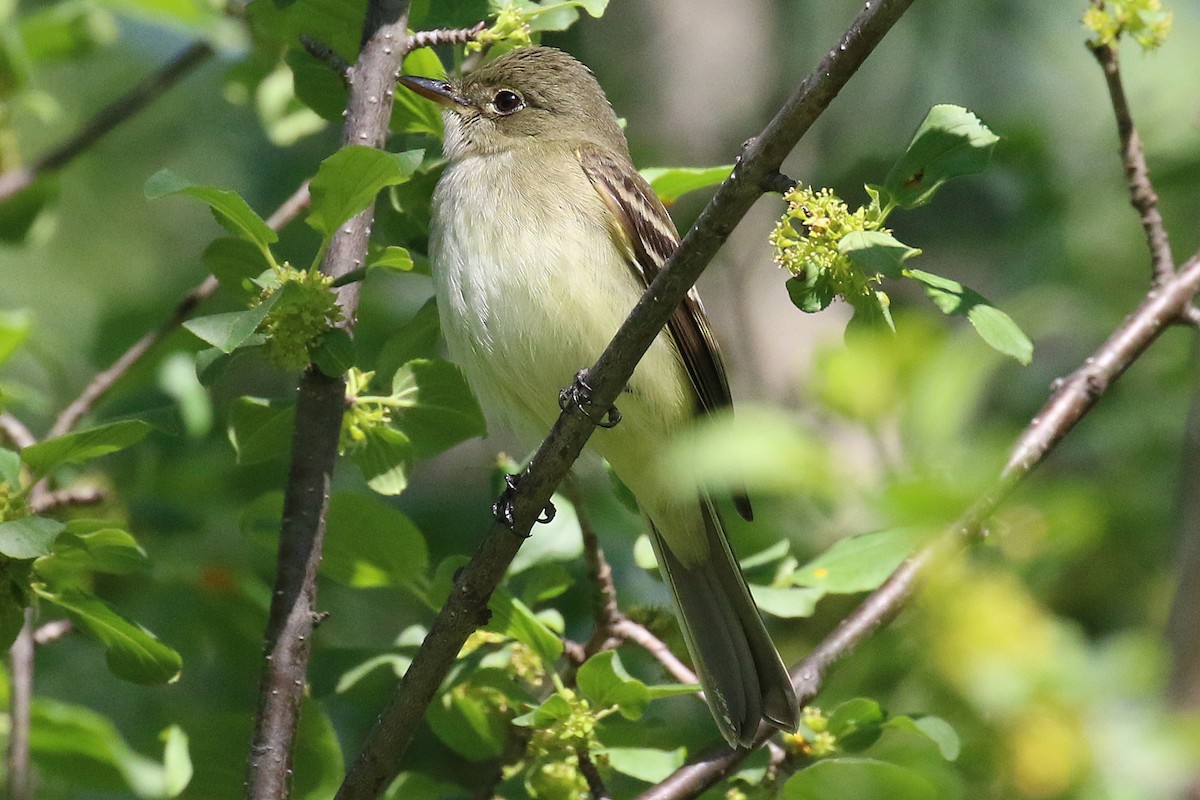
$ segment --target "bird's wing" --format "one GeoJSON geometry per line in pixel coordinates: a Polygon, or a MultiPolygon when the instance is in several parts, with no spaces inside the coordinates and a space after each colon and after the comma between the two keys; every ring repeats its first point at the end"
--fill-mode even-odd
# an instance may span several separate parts
{"type": "MultiPolygon", "coordinates": [[[[678,246],[680,239],[673,223],[662,203],[649,185],[623,157],[585,143],[577,151],[584,172],[611,212],[615,223],[613,235],[628,257],[628,262],[644,286],[649,286],[678,246]]],[[[721,354],[698,294],[693,286],[669,320],[667,327],[681,357],[695,392],[698,411],[709,413],[731,405],[732,399],[721,354]]],[[[742,492],[735,495],[735,507],[746,520],[752,516],[749,501],[742,492]]]]}

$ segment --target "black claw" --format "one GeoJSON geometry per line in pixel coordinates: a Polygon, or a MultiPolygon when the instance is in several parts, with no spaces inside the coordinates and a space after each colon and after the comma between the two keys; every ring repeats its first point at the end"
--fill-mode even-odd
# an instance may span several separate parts
{"type": "Polygon", "coordinates": [[[556,509],[552,502],[548,502],[535,522],[545,524],[550,522],[556,517],[556,509]]]}
{"type": "MultiPolygon", "coordinates": [[[[519,475],[509,474],[504,478],[506,487],[499,498],[492,506],[492,511],[496,520],[513,531],[515,524],[514,502],[516,494],[520,491],[518,485],[519,475]]],[[[553,520],[556,514],[556,509],[552,503],[548,503],[541,512],[535,522],[544,524],[553,520]]]]}
{"type": "Polygon", "coordinates": [[[587,382],[587,370],[581,370],[575,377],[575,381],[569,386],[560,391],[559,404],[561,410],[565,410],[571,404],[586,418],[599,427],[609,429],[615,427],[622,419],[621,413],[615,405],[611,406],[597,418],[597,412],[591,400],[591,388],[587,382]]]}

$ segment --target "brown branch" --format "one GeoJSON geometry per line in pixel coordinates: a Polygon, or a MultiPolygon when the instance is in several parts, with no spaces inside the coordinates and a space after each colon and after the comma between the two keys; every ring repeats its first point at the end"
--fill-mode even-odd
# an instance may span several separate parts
{"type": "MultiPolygon", "coordinates": [[[[820,690],[827,667],[847,654],[896,615],[913,592],[922,573],[943,554],[978,536],[986,521],[1024,478],[1032,472],[1131,364],[1135,362],[1156,339],[1182,315],[1200,288],[1200,252],[1160,286],[1150,291],[1136,309],[1076,371],[1055,386],[1052,396],[1015,441],[1008,461],[994,485],[934,541],[908,559],[791,672],[800,704],[808,703],[820,690]]],[[[751,750],[719,749],[683,767],[640,796],[638,800],[670,800],[693,797],[733,772],[751,750]]],[[[760,728],[754,746],[761,746],[775,731],[766,724],[760,728]]]]}
{"type": "Polygon", "coordinates": [[[23,626],[10,648],[10,704],[7,758],[7,777],[8,797],[12,800],[32,800],[36,796],[34,777],[31,770],[30,755],[31,710],[35,647],[33,633],[35,610],[30,606],[25,609],[23,626]]]}
{"type": "Polygon", "coordinates": [[[409,37],[405,49],[405,53],[424,47],[434,46],[444,44],[463,44],[475,40],[479,34],[488,27],[486,22],[482,21],[469,28],[455,29],[440,29],[416,32],[409,37]]]}
{"type": "Polygon", "coordinates": [[[1157,284],[1165,281],[1176,270],[1168,235],[1158,208],[1158,198],[1150,179],[1148,166],[1140,138],[1133,121],[1122,81],[1117,50],[1110,45],[1089,46],[1104,74],[1118,129],[1121,158],[1127,180],[1130,203],[1138,213],[1150,253],[1153,279],[1157,284]]]}
{"type": "MultiPolygon", "coordinates": [[[[595,365],[585,373],[593,403],[602,409],[614,405],[637,363],[711,259],[762,192],[763,179],[777,172],[788,154],[905,11],[913,0],[873,0],[850,26],[837,45],[800,84],[760,135],[747,144],[732,174],[717,191],[664,269],[660,272],[595,365]]],[[[593,431],[593,423],[571,405],[562,415],[516,483],[510,524],[497,523],[488,531],[470,562],[459,571],[451,592],[386,709],[381,714],[337,794],[337,800],[375,798],[395,774],[401,759],[462,644],[483,618],[487,602],[519,548],[593,431]]]]}
{"type": "Polygon", "coordinates": [[[577,751],[578,767],[579,771],[584,777],[587,783],[591,800],[611,800],[611,796],[598,769],[585,748],[581,748],[577,751]]]}
{"type": "Polygon", "coordinates": [[[99,487],[82,485],[44,492],[31,497],[29,507],[31,512],[37,514],[44,514],[65,507],[72,507],[97,505],[106,501],[108,497],[107,491],[99,487]]]}
{"type": "Polygon", "coordinates": [[[661,664],[668,673],[679,683],[692,684],[698,683],[695,673],[684,664],[665,643],[643,625],[627,618],[623,618],[614,625],[614,633],[623,639],[639,645],[661,664]]]}
{"type": "Polygon", "coordinates": [[[36,438],[23,422],[9,412],[0,412],[0,434],[4,435],[12,445],[19,449],[36,444],[36,438]]]}
{"type": "Polygon", "coordinates": [[[48,622],[38,627],[34,632],[33,636],[35,644],[40,647],[59,641],[74,631],[73,623],[68,619],[61,619],[48,622]]]}
{"type": "Polygon", "coordinates": [[[135,86],[123,96],[99,112],[72,138],[36,161],[33,165],[8,171],[0,175],[0,204],[28,187],[41,175],[58,170],[89,148],[121,123],[139,112],[213,55],[214,51],[207,42],[194,42],[157,71],[135,86]]]}
{"type": "MultiPolygon", "coordinates": [[[[292,441],[292,460],[285,494],[275,582],[264,640],[264,651],[251,747],[248,761],[246,797],[255,800],[282,800],[288,796],[293,744],[303,695],[312,634],[318,617],[316,609],[316,571],[321,558],[329,496],[345,400],[345,379],[327,377],[312,365],[302,375],[298,392],[292,441]]],[[[408,0],[370,0],[367,10],[362,45],[356,64],[348,71],[349,96],[342,145],[384,146],[392,107],[392,88],[406,37],[408,0]]],[[[322,272],[337,279],[364,263],[374,212],[374,203],[335,232],[321,265],[322,272]]],[[[360,284],[351,283],[338,289],[346,328],[354,327],[360,284]]]]}

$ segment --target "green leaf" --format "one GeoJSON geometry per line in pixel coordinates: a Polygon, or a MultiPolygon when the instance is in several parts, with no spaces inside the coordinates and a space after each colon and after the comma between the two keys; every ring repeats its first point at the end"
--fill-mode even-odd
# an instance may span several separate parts
{"type": "Polygon", "coordinates": [[[0,365],[8,360],[11,356],[24,342],[27,338],[31,328],[33,319],[32,313],[26,310],[12,310],[10,311],[0,311],[0,365]]]}
{"type": "Polygon", "coordinates": [[[37,560],[33,566],[39,577],[56,587],[90,573],[127,574],[146,569],[149,564],[148,556],[132,535],[123,530],[112,527],[111,521],[76,519],[67,523],[66,528],[55,541],[51,553],[37,560]]]}
{"type": "Polygon", "coordinates": [[[686,757],[686,748],[681,747],[671,751],[648,748],[605,748],[603,752],[613,770],[647,783],[659,783],[682,766],[686,757]]]}
{"type": "Polygon", "coordinates": [[[1011,357],[1023,364],[1029,364],[1032,358],[1033,346],[1031,341],[1009,316],[995,307],[978,293],[953,280],[917,269],[904,270],[906,275],[924,284],[927,294],[944,314],[966,316],[982,339],[995,350],[1011,357]]]}
{"type": "Polygon", "coordinates": [[[177,725],[169,727],[158,736],[163,743],[163,760],[161,764],[132,750],[110,720],[86,708],[40,697],[33,701],[30,742],[33,759],[44,774],[104,793],[126,791],[146,800],[175,797],[182,793],[190,782],[193,772],[186,734],[177,725]]]}
{"type": "Polygon", "coordinates": [[[322,162],[310,185],[312,204],[307,223],[328,238],[340,226],[370,205],[382,188],[406,181],[420,164],[423,157],[422,150],[393,153],[361,145],[351,145],[341,149],[322,162]]]}
{"type": "Polygon", "coordinates": [[[544,729],[561,720],[568,718],[571,713],[571,704],[558,693],[551,695],[540,704],[530,711],[513,719],[511,724],[536,729],[544,729]]]}
{"type": "Polygon", "coordinates": [[[156,638],[152,633],[120,616],[97,598],[75,589],[65,589],[60,592],[52,591],[44,585],[35,583],[32,588],[41,597],[67,611],[77,628],[100,641],[106,647],[106,660],[111,671],[120,678],[142,684],[164,684],[178,679],[182,664],[179,654],[156,638]]]}
{"type": "Polygon", "coordinates": [[[21,462],[20,455],[15,451],[4,448],[0,448],[0,482],[6,483],[11,489],[17,489],[20,485],[20,476],[21,462]]]}
{"type": "Polygon", "coordinates": [[[897,240],[889,234],[879,231],[852,231],[844,236],[838,243],[839,252],[848,257],[855,266],[869,275],[881,274],[890,278],[902,278],[903,263],[908,259],[920,254],[921,250],[909,246],[897,240]]]}
{"type": "Polygon", "coordinates": [[[891,201],[905,208],[912,208],[928,203],[937,188],[948,179],[981,171],[988,163],[993,147],[999,139],[975,115],[963,108],[952,105],[935,105],[916,132],[906,151],[890,172],[882,188],[891,201]]]}
{"type": "Polygon", "coordinates": [[[289,797],[295,800],[327,800],[335,794],[345,773],[345,763],[336,729],[322,705],[306,697],[302,702],[296,734],[294,759],[295,769],[289,797]]]}
{"type": "Polygon", "coordinates": [[[431,359],[437,355],[440,332],[439,318],[435,298],[430,298],[416,313],[413,317],[401,325],[384,344],[380,351],[377,364],[378,373],[382,375],[392,375],[404,365],[415,359],[431,359]]]}
{"type": "Polygon", "coordinates": [[[641,170],[641,174],[647,181],[663,203],[668,205],[674,202],[681,196],[689,192],[721,184],[729,177],[733,169],[732,164],[705,168],[649,168],[641,170]]]}
{"type": "Polygon", "coordinates": [[[796,571],[792,579],[798,585],[811,587],[829,593],[855,593],[875,589],[912,553],[929,537],[929,530],[917,527],[906,527],[848,537],[836,543],[826,551],[796,571]]]}
{"type": "Polygon", "coordinates": [[[58,197],[60,183],[56,174],[43,174],[30,185],[0,204],[0,243],[17,244],[23,242],[46,207],[58,197]]]}
{"type": "Polygon", "coordinates": [[[880,736],[882,732],[881,727],[886,719],[886,715],[879,703],[868,698],[855,698],[842,703],[834,709],[829,718],[828,729],[837,739],[840,747],[849,752],[858,752],[873,744],[880,736]]]}
{"type": "Polygon", "coordinates": [[[597,653],[581,665],[576,676],[579,691],[599,709],[616,706],[624,717],[633,721],[642,717],[651,698],[647,685],[630,676],[622,664],[616,651],[610,650],[597,653]]]}
{"type": "Polygon", "coordinates": [[[561,495],[556,494],[551,498],[556,510],[554,518],[548,523],[538,526],[537,535],[529,537],[524,543],[510,564],[507,574],[514,575],[536,565],[554,561],[576,561],[582,556],[583,550],[582,532],[576,510],[571,502],[561,495]]]}
{"type": "Polygon", "coordinates": [[[830,280],[828,275],[813,269],[810,274],[789,278],[785,283],[789,298],[795,307],[806,313],[815,313],[825,309],[833,300],[837,293],[834,283],[830,280]]]}
{"type": "Polygon", "coordinates": [[[413,270],[413,261],[412,256],[406,248],[395,246],[388,246],[368,262],[368,269],[380,268],[400,272],[409,272],[413,270]]]}
{"type": "Polygon", "coordinates": [[[354,364],[356,353],[354,340],[347,331],[335,326],[321,335],[310,353],[313,362],[325,375],[335,378],[345,375],[354,364]]]}
{"type": "Polygon", "coordinates": [[[777,562],[788,556],[791,551],[791,543],[786,539],[782,539],[774,544],[748,557],[739,560],[739,564],[742,570],[746,571],[777,562]]]}
{"type": "Polygon", "coordinates": [[[564,652],[561,637],[549,628],[522,602],[503,589],[498,589],[493,592],[488,605],[491,616],[486,628],[497,633],[501,633],[527,645],[548,664],[553,663],[564,652]]]}
{"type": "Polygon", "coordinates": [[[486,431],[484,419],[478,404],[457,367],[447,361],[418,359],[410,362],[395,372],[392,383],[392,393],[399,406],[395,409],[394,424],[412,440],[415,454],[419,457],[431,456],[467,439],[483,435],[486,431]]]}
{"type": "Polygon", "coordinates": [[[261,337],[255,337],[256,331],[267,315],[273,305],[284,292],[283,290],[273,292],[255,307],[240,312],[229,312],[194,318],[183,323],[184,328],[202,340],[226,354],[230,354],[242,346],[261,343],[261,337]]]}
{"type": "Polygon", "coordinates": [[[358,588],[379,587],[404,587],[421,578],[428,567],[428,551],[422,534],[406,515],[366,494],[336,493],[330,500],[327,537],[321,569],[329,577],[341,583],[358,588]]]}
{"type": "Polygon", "coordinates": [[[511,682],[501,669],[480,669],[471,674],[469,683],[462,683],[444,692],[426,710],[426,720],[439,739],[458,754],[471,761],[482,762],[496,759],[503,755],[508,739],[510,712],[505,711],[507,704],[503,691],[497,690],[493,684],[511,682]]]}
{"type": "Polygon", "coordinates": [[[383,495],[392,496],[402,493],[407,486],[407,477],[414,459],[414,452],[411,441],[404,433],[387,426],[375,426],[365,430],[366,440],[349,453],[349,457],[361,470],[370,489],[383,495]]]}
{"type": "Polygon", "coordinates": [[[824,594],[821,590],[808,588],[786,587],[774,587],[751,584],[749,586],[752,597],[760,610],[775,617],[791,619],[811,616],[817,603],[824,594]]]}
{"type": "Polygon", "coordinates": [[[109,10],[83,3],[59,2],[35,11],[27,11],[20,17],[20,39],[25,51],[24,55],[32,61],[44,61],[82,57],[92,52],[100,46],[110,44],[117,36],[117,24],[109,10]]]}
{"type": "Polygon", "coordinates": [[[238,297],[247,300],[260,294],[260,289],[253,283],[270,265],[259,248],[253,243],[242,238],[228,237],[218,237],[209,244],[202,256],[203,263],[223,287],[234,292],[238,297]]]}
{"type": "Polygon", "coordinates": [[[147,180],[144,189],[147,199],[156,199],[173,194],[185,194],[200,200],[209,206],[218,222],[229,232],[259,245],[265,252],[269,245],[277,241],[278,236],[250,207],[242,197],[235,192],[208,186],[197,185],[165,169],[156,173],[147,180]]]}
{"type": "Polygon", "coordinates": [[[821,760],[797,773],[787,780],[780,793],[781,800],[845,800],[850,797],[856,800],[936,800],[937,794],[933,786],[923,777],[911,769],[879,760],[852,757],[821,760]]]}
{"type": "Polygon", "coordinates": [[[227,432],[229,440],[235,450],[238,464],[253,464],[285,456],[290,452],[292,430],[294,426],[295,408],[293,403],[246,396],[237,398],[232,404],[229,411],[227,432]]]}
{"type": "Polygon", "coordinates": [[[65,528],[65,524],[60,521],[38,516],[28,516],[0,523],[0,554],[14,559],[23,560],[33,559],[48,555],[55,539],[65,528]]]}
{"type": "Polygon", "coordinates": [[[889,719],[883,727],[912,731],[925,736],[935,743],[943,758],[949,761],[956,761],[961,751],[961,742],[957,734],[951,725],[939,717],[933,716],[924,716],[915,718],[907,716],[898,716],[889,719]]]}
{"type": "Polygon", "coordinates": [[[151,425],[139,420],[124,420],[61,436],[26,447],[20,453],[22,461],[38,475],[44,475],[64,464],[80,463],[118,451],[137,443],[151,431],[151,425]]]}

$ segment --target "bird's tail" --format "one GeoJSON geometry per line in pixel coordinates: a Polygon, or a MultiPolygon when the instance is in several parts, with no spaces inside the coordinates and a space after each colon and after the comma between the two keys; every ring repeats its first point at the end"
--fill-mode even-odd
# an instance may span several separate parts
{"type": "Polygon", "coordinates": [[[733,746],[749,746],[762,719],[786,731],[795,731],[798,724],[797,701],[789,676],[763,623],[723,531],[723,522],[706,497],[700,513],[707,542],[707,556],[692,565],[674,554],[668,543],[674,536],[665,536],[651,523],[656,554],[674,599],[681,628],[709,705],[724,738],[733,746]]]}

